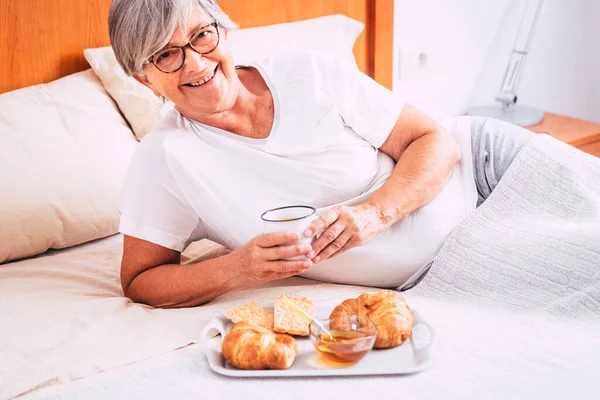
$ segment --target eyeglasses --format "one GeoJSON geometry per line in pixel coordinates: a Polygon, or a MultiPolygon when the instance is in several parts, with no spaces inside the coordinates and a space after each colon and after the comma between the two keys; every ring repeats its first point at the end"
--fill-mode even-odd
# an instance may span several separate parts
{"type": "Polygon", "coordinates": [[[164,73],[173,73],[181,69],[185,62],[186,53],[185,49],[188,47],[198,53],[204,55],[210,53],[216,49],[219,43],[219,35],[218,24],[216,21],[208,25],[201,27],[197,32],[193,34],[188,43],[182,46],[170,46],[161,50],[148,59],[144,61],[144,64],[152,63],[158,69],[164,73]]]}

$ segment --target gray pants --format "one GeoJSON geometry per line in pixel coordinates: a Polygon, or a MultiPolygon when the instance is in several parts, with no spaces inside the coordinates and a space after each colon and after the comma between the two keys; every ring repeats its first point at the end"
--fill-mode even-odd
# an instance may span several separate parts
{"type": "MultiPolygon", "coordinates": [[[[471,117],[471,138],[474,174],[478,195],[477,207],[481,205],[489,196],[495,188],[519,152],[530,139],[534,137],[535,133],[515,125],[491,118],[471,117]]],[[[433,264],[433,260],[416,272],[413,276],[395,290],[405,291],[414,287],[423,279],[433,264]]]]}
{"type": "Polygon", "coordinates": [[[521,149],[535,134],[529,130],[495,119],[479,117],[471,117],[471,133],[474,173],[478,196],[477,206],[481,205],[489,196],[496,186],[521,149]]]}

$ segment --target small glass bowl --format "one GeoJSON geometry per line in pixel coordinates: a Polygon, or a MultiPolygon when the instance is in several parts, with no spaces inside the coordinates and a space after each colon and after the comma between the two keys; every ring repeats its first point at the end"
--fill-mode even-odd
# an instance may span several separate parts
{"type": "Polygon", "coordinates": [[[347,366],[355,364],[363,358],[373,347],[376,339],[377,329],[374,323],[368,317],[352,315],[343,318],[320,320],[318,321],[333,334],[333,342],[328,334],[320,328],[314,322],[309,325],[310,338],[313,345],[323,360],[334,366],[347,366]]]}

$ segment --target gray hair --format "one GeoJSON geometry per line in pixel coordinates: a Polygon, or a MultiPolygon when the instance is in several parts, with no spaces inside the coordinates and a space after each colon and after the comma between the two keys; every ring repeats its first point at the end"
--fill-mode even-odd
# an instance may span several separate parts
{"type": "Polygon", "coordinates": [[[186,29],[189,16],[194,9],[200,7],[224,29],[234,29],[238,26],[224,13],[215,0],[113,0],[110,8],[108,20],[110,41],[117,60],[123,69],[128,75],[143,74],[144,61],[161,49],[167,44],[179,25],[186,29]]]}

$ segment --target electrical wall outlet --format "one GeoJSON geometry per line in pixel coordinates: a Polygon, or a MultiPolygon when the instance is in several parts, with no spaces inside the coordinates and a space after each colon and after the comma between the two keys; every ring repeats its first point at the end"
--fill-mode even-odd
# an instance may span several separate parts
{"type": "Polygon", "coordinates": [[[424,51],[409,49],[401,49],[399,53],[398,64],[398,79],[401,80],[417,79],[425,76],[429,59],[428,54],[424,51]]]}

